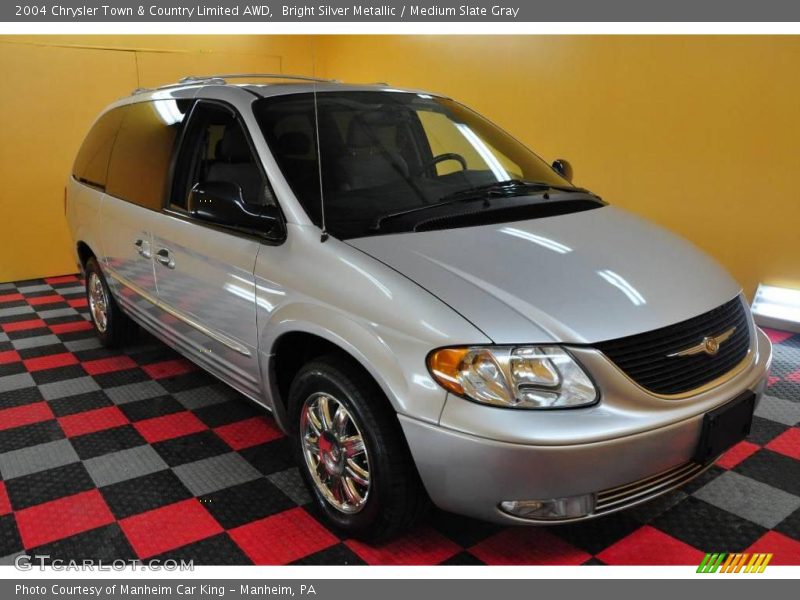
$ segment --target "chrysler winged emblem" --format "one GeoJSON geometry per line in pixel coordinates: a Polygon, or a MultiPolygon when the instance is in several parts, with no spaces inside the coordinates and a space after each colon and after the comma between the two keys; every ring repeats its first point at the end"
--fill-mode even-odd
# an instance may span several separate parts
{"type": "Polygon", "coordinates": [[[716,336],[710,336],[704,337],[702,341],[695,345],[674,353],[668,354],[667,357],[680,357],[691,356],[703,353],[713,356],[719,351],[720,345],[726,341],[732,336],[736,329],[735,326],[716,336]]]}

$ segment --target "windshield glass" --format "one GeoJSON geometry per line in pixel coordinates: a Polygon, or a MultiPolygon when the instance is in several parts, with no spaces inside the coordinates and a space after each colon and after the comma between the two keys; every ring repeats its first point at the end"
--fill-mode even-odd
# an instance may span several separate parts
{"type": "Polygon", "coordinates": [[[517,198],[544,194],[551,186],[563,190],[575,189],[546,163],[510,136],[476,113],[449,99],[414,93],[365,91],[361,92],[321,92],[317,94],[318,150],[313,93],[290,94],[262,99],[255,103],[255,113],[272,153],[293,191],[315,224],[321,225],[320,178],[324,197],[326,225],[331,234],[342,239],[384,233],[383,224],[402,215],[407,230],[413,230],[413,222],[434,207],[438,215],[465,212],[464,203],[489,195],[517,198]]]}

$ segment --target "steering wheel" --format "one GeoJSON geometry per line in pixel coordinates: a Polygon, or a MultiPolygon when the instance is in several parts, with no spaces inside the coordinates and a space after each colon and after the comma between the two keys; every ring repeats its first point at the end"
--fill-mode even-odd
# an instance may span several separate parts
{"type": "Polygon", "coordinates": [[[460,154],[450,152],[437,155],[423,165],[423,170],[425,170],[436,165],[441,162],[452,160],[457,161],[465,172],[468,168],[466,159],[460,154]]]}

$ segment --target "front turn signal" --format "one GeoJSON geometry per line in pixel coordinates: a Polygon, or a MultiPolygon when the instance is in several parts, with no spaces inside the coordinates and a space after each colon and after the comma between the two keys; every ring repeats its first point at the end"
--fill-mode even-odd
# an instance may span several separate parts
{"type": "Polygon", "coordinates": [[[438,383],[443,387],[449,391],[459,395],[463,395],[465,391],[460,382],[459,374],[461,366],[463,360],[469,352],[469,348],[446,348],[432,351],[428,356],[427,362],[429,370],[438,383]]]}

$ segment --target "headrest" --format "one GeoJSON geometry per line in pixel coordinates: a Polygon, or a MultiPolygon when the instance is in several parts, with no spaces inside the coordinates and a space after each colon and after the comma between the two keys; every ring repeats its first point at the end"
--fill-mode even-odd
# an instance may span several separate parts
{"type": "Polygon", "coordinates": [[[374,146],[379,144],[377,130],[382,127],[386,127],[397,126],[403,117],[395,111],[380,111],[376,110],[362,114],[352,120],[348,128],[348,133],[347,142],[349,147],[365,147],[374,146]]]}
{"type": "Polygon", "coordinates": [[[226,128],[223,136],[216,146],[215,153],[217,159],[232,163],[237,163],[250,162],[251,158],[251,154],[250,149],[243,131],[240,126],[232,126],[226,128]]]}
{"type": "Polygon", "coordinates": [[[303,156],[307,155],[311,147],[311,140],[307,134],[297,131],[284,133],[278,137],[277,144],[277,149],[279,154],[285,156],[295,156],[299,155],[303,156]]]}

